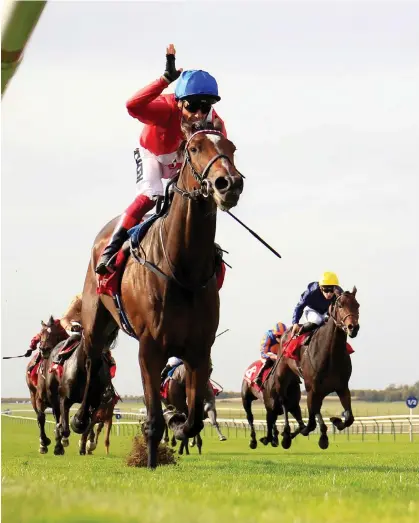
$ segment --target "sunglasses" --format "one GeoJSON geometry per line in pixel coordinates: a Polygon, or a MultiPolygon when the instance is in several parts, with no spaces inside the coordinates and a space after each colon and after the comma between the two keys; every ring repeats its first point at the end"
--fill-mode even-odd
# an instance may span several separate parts
{"type": "Polygon", "coordinates": [[[206,101],[197,100],[195,101],[188,102],[188,105],[185,104],[184,107],[188,112],[192,114],[197,112],[200,110],[203,114],[207,114],[210,112],[212,105],[211,103],[206,101]]]}
{"type": "Polygon", "coordinates": [[[321,287],[321,290],[325,293],[333,293],[334,291],[334,287],[332,286],[330,287],[321,287]]]}

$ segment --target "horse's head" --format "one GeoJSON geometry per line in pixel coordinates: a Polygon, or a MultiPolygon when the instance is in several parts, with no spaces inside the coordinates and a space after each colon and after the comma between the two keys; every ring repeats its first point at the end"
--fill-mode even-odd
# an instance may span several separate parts
{"type": "Polygon", "coordinates": [[[357,290],[355,286],[352,291],[353,292],[346,291],[340,294],[336,292],[336,296],[330,308],[330,315],[338,327],[342,328],[351,338],[356,337],[360,328],[359,323],[359,304],[355,298],[357,290]]]}
{"type": "Polygon", "coordinates": [[[202,197],[207,198],[212,197],[218,208],[224,211],[229,210],[237,204],[243,188],[243,177],[235,167],[234,162],[234,153],[236,149],[233,143],[224,136],[221,131],[216,129],[211,123],[196,122],[192,123],[184,122],[181,127],[186,140],[182,143],[183,163],[179,180],[183,183],[183,195],[192,198],[202,197]]]}
{"type": "Polygon", "coordinates": [[[43,358],[48,358],[53,348],[59,343],[68,337],[66,332],[59,321],[54,320],[53,316],[50,317],[47,323],[41,322],[42,330],[41,328],[40,336],[39,349],[43,358]]]}

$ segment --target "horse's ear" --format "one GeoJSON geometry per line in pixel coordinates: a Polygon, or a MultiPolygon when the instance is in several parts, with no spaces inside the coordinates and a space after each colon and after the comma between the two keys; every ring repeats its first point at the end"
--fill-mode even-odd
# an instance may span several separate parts
{"type": "Polygon", "coordinates": [[[352,292],[352,293],[355,298],[357,291],[357,290],[356,286],[354,286],[352,292]]]}
{"type": "Polygon", "coordinates": [[[51,315],[48,321],[48,326],[52,327],[55,323],[55,321],[52,315],[51,315]]]}
{"type": "Polygon", "coordinates": [[[189,138],[193,133],[193,131],[192,124],[183,119],[182,120],[181,125],[181,129],[184,136],[187,141],[189,138]]]}
{"type": "Polygon", "coordinates": [[[41,320],[41,326],[43,327],[47,327],[47,325],[43,322],[45,321],[41,320]]]}
{"type": "Polygon", "coordinates": [[[338,297],[342,294],[339,288],[335,288],[334,291],[335,296],[338,297]]]}

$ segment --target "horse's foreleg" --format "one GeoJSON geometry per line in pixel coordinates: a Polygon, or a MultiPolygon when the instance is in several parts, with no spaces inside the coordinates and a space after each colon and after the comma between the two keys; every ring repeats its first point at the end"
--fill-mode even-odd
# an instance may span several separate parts
{"type": "Polygon", "coordinates": [[[266,413],[266,436],[263,437],[258,440],[266,446],[272,441],[272,428],[273,430],[272,423],[272,410],[267,408],[266,413]]]}
{"type": "Polygon", "coordinates": [[[164,443],[168,444],[169,442],[169,432],[167,424],[166,423],[165,427],[163,439],[164,443]]]}
{"type": "Polygon", "coordinates": [[[86,455],[86,451],[87,441],[89,431],[87,429],[81,436],[80,440],[79,441],[79,454],[82,455],[86,455]]]}
{"type": "MultiPolygon", "coordinates": [[[[104,425],[104,422],[99,422],[97,425],[95,439],[95,445],[97,448],[98,442],[99,437],[104,425]]],[[[110,421],[111,423],[112,426],[112,417],[110,421]]],[[[107,426],[108,424],[110,422],[107,422],[107,426]]]]}
{"type": "Polygon", "coordinates": [[[288,410],[288,406],[285,401],[283,408],[284,412],[284,429],[281,435],[282,435],[282,439],[281,444],[284,449],[289,449],[291,445],[292,439],[290,427],[289,422],[288,410]]]}
{"type": "Polygon", "coordinates": [[[352,425],[354,421],[354,417],[352,412],[351,403],[351,395],[348,387],[342,391],[336,391],[339,397],[343,408],[344,408],[344,423],[340,417],[333,417],[329,419],[339,431],[343,430],[348,427],[352,425]]]}
{"type": "Polygon", "coordinates": [[[165,363],[163,355],[152,339],[147,337],[140,338],[140,347],[139,356],[144,392],[144,398],[147,410],[147,420],[143,425],[143,432],[147,442],[148,452],[148,460],[147,464],[148,468],[156,468],[157,464],[157,452],[158,446],[163,436],[165,424],[162,411],[160,394],[161,372],[165,363]]]}
{"type": "Polygon", "coordinates": [[[291,438],[293,439],[299,434],[300,434],[305,427],[304,420],[303,422],[301,408],[298,402],[289,407],[289,411],[295,419],[297,422],[299,426],[295,431],[291,433],[291,438]]]}
{"type": "Polygon", "coordinates": [[[321,435],[318,443],[319,447],[324,450],[328,448],[329,444],[329,442],[327,434],[327,427],[320,412],[316,415],[316,419],[319,424],[320,431],[321,435]]]}

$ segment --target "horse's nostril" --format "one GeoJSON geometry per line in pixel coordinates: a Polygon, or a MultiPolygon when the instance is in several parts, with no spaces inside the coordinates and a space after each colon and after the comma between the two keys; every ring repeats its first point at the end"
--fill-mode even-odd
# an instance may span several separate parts
{"type": "Polygon", "coordinates": [[[348,327],[349,330],[353,330],[354,327],[353,324],[349,324],[348,327]]]}
{"type": "Polygon", "coordinates": [[[229,188],[231,184],[230,179],[224,176],[219,176],[215,181],[214,185],[217,190],[221,193],[226,192],[229,188]]]}

